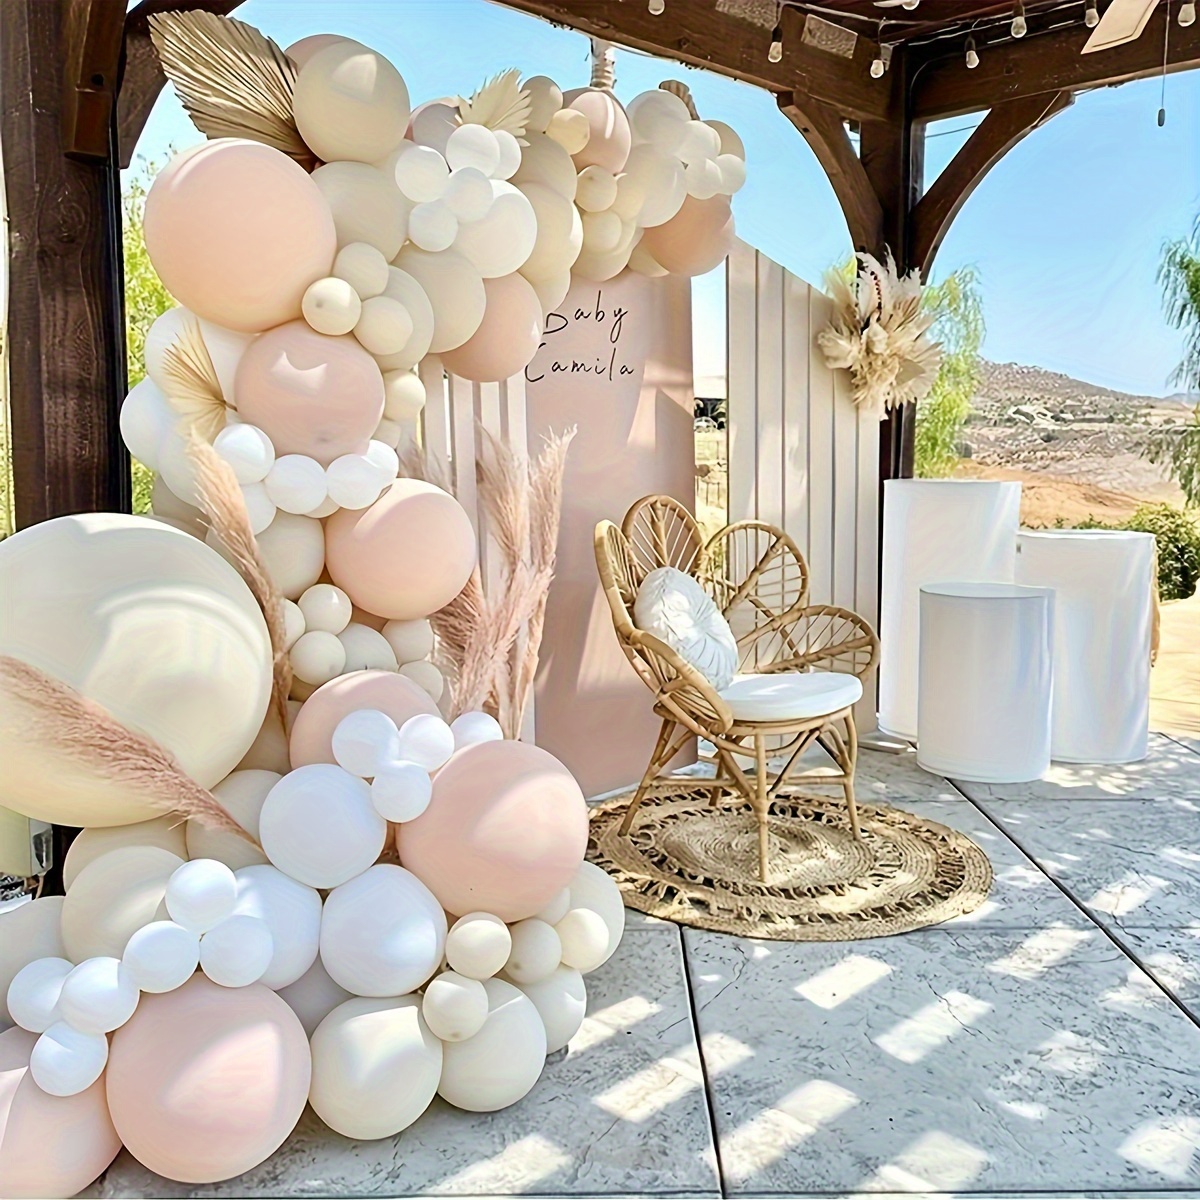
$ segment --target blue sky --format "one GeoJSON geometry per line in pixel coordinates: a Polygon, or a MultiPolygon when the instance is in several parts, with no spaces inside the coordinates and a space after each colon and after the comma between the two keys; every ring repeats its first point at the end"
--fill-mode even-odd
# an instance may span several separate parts
{"type": "MultiPolygon", "coordinates": [[[[1041,366],[1113,388],[1155,395],[1171,393],[1167,378],[1180,357],[1181,339],[1163,320],[1155,274],[1163,240],[1186,233],[1200,207],[1200,71],[1168,77],[1166,128],[1156,126],[1161,82],[1150,80],[1089,93],[1011,151],[983,181],[953,224],[935,264],[935,277],[969,262],[980,271],[988,329],[984,352],[989,358],[1041,366]]],[[[469,92],[491,74],[515,65],[525,74],[548,74],[565,87],[587,83],[588,39],[484,0],[250,0],[235,13],[285,46],[305,34],[327,31],[349,35],[386,54],[406,78],[414,103],[446,94],[469,92]]],[[[669,77],[683,78],[692,90],[702,116],[725,120],[742,134],[747,148],[748,183],[734,201],[740,236],[811,282],[850,252],[849,236],[832,191],[813,155],[767,93],[732,80],[630,52],[618,51],[616,92],[625,100],[669,77]]],[[[723,367],[723,310],[717,275],[696,283],[697,374],[718,373],[723,367]]],[[[161,97],[138,147],[151,161],[200,139],[170,90],[161,97]]],[[[947,163],[978,118],[968,116],[934,126],[927,148],[927,179],[947,163]]]]}

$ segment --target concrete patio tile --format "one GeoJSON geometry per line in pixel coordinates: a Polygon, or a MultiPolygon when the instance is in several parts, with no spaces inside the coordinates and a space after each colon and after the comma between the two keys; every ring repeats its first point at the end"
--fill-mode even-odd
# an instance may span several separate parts
{"type": "Polygon", "coordinates": [[[986,784],[954,780],[956,786],[973,800],[1095,800],[1185,798],[1200,799],[1200,754],[1163,734],[1151,733],[1148,758],[1138,763],[1115,765],[1088,765],[1053,763],[1041,781],[1017,784],[986,784]]]}
{"type": "Polygon", "coordinates": [[[766,943],[688,930],[685,936],[702,1040],[720,1035],[748,1049],[751,1055],[711,1079],[724,1184],[730,1195],[763,1196],[898,1192],[988,1196],[1013,1193],[1200,1190],[1200,1030],[1099,930],[1046,927],[1036,930],[923,932],[860,943],[766,943]]]}
{"type": "Polygon", "coordinates": [[[1101,923],[1112,928],[1180,928],[1196,921],[1200,911],[1200,800],[1177,799],[1112,801],[985,801],[980,806],[1057,880],[1101,923]]]}
{"type": "MultiPolygon", "coordinates": [[[[589,1017],[565,1053],[552,1057],[531,1094],[512,1108],[489,1114],[465,1113],[437,1100],[417,1123],[393,1139],[357,1143],[329,1131],[309,1109],[285,1146],[256,1170],[221,1184],[193,1186],[168,1182],[145,1170],[124,1152],[88,1195],[103,1197],[261,1196],[402,1197],[419,1195],[648,1196],[718,1196],[711,1131],[677,928],[668,926],[627,937],[612,960],[588,978],[589,1017]]],[[[730,1038],[715,1036],[708,1053],[736,1062],[740,1053],[730,1038]]]]}
{"type": "Polygon", "coordinates": [[[1147,972],[1151,975],[1200,1021],[1200,923],[1185,928],[1168,930],[1129,928],[1121,929],[1116,936],[1125,948],[1137,958],[1147,972]]]}

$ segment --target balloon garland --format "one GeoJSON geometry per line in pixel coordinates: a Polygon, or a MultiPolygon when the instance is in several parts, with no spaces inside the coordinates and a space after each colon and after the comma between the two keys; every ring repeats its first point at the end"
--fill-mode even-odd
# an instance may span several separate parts
{"type": "Polygon", "coordinates": [[[432,354],[459,377],[486,383],[521,372],[574,277],[601,283],[623,272],[699,274],[724,258],[734,233],[728,198],[745,182],[744,149],[728,126],[700,120],[679,85],[620,103],[604,68],[581,90],[505,71],[469,98],[412,105],[403,77],[381,55],[350,39],[319,34],[283,50],[239,21],[196,12],[151,17],[155,46],[186,107],[210,141],[175,156],[146,196],[145,239],[153,265],[179,304],[157,320],[145,341],[146,378],[125,399],[120,426],[129,450],[156,472],[152,518],[102,514],[53,519],[0,544],[0,754],[6,765],[1,801],[32,818],[84,826],[64,865],[66,896],[37,899],[0,918],[0,1195],[69,1195],[89,1184],[124,1144],[144,1166],[181,1182],[221,1181],[258,1165],[285,1141],[307,1101],[330,1127],[355,1139],[393,1136],[417,1119],[437,1094],[464,1110],[492,1111],[520,1100],[582,1024],[585,977],[616,951],[625,917],[616,883],[585,859],[588,817],[582,792],[566,768],[537,746],[505,739],[494,715],[460,709],[438,665],[430,617],[459,596],[477,566],[476,534],[458,500],[430,482],[402,477],[397,447],[412,441],[427,396],[416,366],[432,354]]]}

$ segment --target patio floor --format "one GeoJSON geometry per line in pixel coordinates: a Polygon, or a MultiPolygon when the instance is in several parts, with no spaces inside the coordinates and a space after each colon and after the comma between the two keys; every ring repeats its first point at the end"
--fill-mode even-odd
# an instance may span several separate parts
{"type": "Polygon", "coordinates": [[[327,1131],[309,1112],[285,1147],[254,1172],[223,1184],[198,1188],[163,1182],[123,1154],[87,1196],[683,1196],[1178,1197],[1200,1195],[1200,746],[1154,734],[1148,761],[1124,768],[1054,768],[1042,783],[1004,787],[955,785],[919,770],[912,755],[862,754],[859,791],[864,800],[891,803],[964,830],[987,850],[996,872],[993,893],[981,910],[942,926],[888,939],[831,944],[766,942],[688,930],[630,914],[628,934],[614,959],[589,980],[589,1018],[566,1052],[553,1057],[533,1093],[514,1108],[490,1115],[463,1114],[440,1103],[397,1139],[357,1144],[327,1131]]]}

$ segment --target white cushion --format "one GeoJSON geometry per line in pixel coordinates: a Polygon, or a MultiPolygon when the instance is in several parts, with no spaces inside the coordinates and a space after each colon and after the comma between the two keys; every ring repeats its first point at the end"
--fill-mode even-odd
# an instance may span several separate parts
{"type": "Polygon", "coordinates": [[[830,715],[854,704],[864,695],[861,681],[853,675],[827,672],[808,672],[759,675],[736,675],[728,686],[717,691],[729,705],[736,720],[755,722],[794,721],[830,715]]]}
{"type": "Polygon", "coordinates": [[[634,617],[637,627],[663,641],[706,678],[717,691],[726,687],[734,677],[739,662],[737,644],[729,625],[715,603],[693,577],[674,567],[660,567],[648,573],[638,591],[634,605],[634,617]]]}

